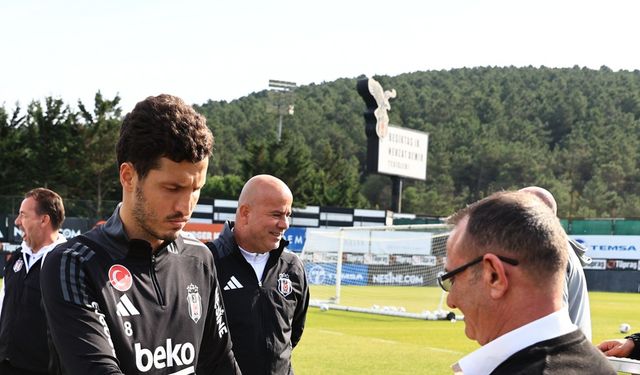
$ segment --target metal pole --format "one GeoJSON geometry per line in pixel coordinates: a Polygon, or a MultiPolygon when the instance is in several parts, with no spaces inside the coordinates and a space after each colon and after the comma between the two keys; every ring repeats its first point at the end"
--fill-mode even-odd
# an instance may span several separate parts
{"type": "Polygon", "coordinates": [[[277,134],[277,138],[278,144],[281,140],[282,135],[283,117],[284,112],[289,104],[293,104],[292,102],[288,103],[284,103],[287,99],[291,100],[290,95],[296,87],[296,83],[292,82],[276,80],[269,80],[269,87],[274,88],[278,91],[277,98],[277,109],[279,118],[278,125],[277,134]]]}
{"type": "Polygon", "coordinates": [[[279,112],[279,122],[278,124],[277,139],[279,143],[281,140],[282,127],[283,119],[283,115],[280,109],[280,105],[278,110],[279,112]]]}
{"type": "Polygon", "coordinates": [[[339,235],[339,243],[338,254],[337,259],[335,281],[336,279],[336,290],[334,299],[333,303],[337,304],[340,303],[341,293],[341,288],[342,264],[342,260],[344,249],[344,238],[345,234],[343,228],[340,228],[339,235]]]}
{"type": "Polygon", "coordinates": [[[392,176],[392,211],[396,213],[400,213],[402,204],[402,191],[403,179],[398,176],[392,176]]]}

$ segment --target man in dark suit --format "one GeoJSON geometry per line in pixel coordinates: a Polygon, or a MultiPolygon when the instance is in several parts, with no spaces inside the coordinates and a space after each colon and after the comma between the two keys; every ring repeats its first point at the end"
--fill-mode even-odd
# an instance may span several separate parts
{"type": "Polygon", "coordinates": [[[616,374],[606,359],[571,321],[562,297],[567,260],[566,239],[562,226],[554,213],[535,195],[524,192],[499,192],[466,207],[448,219],[455,226],[447,242],[446,273],[439,275],[438,282],[448,292],[447,303],[451,308],[459,308],[464,314],[466,336],[483,346],[451,366],[456,374],[588,374],[616,374]]]}

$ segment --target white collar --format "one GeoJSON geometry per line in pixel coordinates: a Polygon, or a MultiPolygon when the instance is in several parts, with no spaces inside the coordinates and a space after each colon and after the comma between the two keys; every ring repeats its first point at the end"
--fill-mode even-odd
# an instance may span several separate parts
{"type": "Polygon", "coordinates": [[[521,350],[533,344],[560,336],[574,331],[579,328],[573,324],[570,319],[567,308],[562,309],[527,324],[503,335],[497,338],[464,357],[452,366],[452,368],[456,374],[473,375],[484,375],[489,374],[512,355],[521,350]]]}
{"type": "Polygon", "coordinates": [[[38,252],[34,253],[32,249],[25,241],[22,242],[21,246],[21,250],[22,256],[28,273],[32,265],[40,259],[45,257],[47,253],[54,249],[58,245],[61,243],[66,242],[66,238],[62,234],[58,233],[58,237],[53,243],[43,246],[38,252]]]}
{"type": "Polygon", "coordinates": [[[269,257],[269,252],[265,253],[258,253],[250,252],[245,250],[241,247],[239,247],[239,248],[243,255],[246,260],[250,263],[266,263],[266,262],[269,257]]]}
{"type": "Polygon", "coordinates": [[[256,275],[259,285],[261,285],[262,278],[269,256],[269,252],[265,253],[255,253],[249,252],[239,247],[240,250],[243,256],[252,267],[256,275]]]}

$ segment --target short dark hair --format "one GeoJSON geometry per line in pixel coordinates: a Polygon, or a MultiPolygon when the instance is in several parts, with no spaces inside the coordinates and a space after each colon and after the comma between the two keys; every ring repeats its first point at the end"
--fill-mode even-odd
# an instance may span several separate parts
{"type": "Polygon", "coordinates": [[[550,277],[566,270],[567,254],[567,237],[555,213],[533,194],[525,192],[504,191],[495,193],[464,208],[450,217],[447,221],[452,224],[458,224],[463,218],[468,217],[463,247],[470,252],[470,256],[478,256],[488,252],[495,252],[500,255],[511,256],[519,260],[520,264],[538,277],[550,277]]]}
{"type": "Polygon", "coordinates": [[[60,195],[53,191],[45,188],[35,188],[25,194],[24,198],[33,198],[36,202],[36,213],[39,215],[49,215],[52,227],[55,230],[59,230],[65,218],[65,211],[62,199],[60,195]]]}
{"type": "Polygon", "coordinates": [[[166,157],[175,162],[189,161],[195,163],[203,160],[211,155],[213,144],[213,136],[206,124],[206,119],[180,98],[166,94],[162,94],[155,97],[151,96],[138,103],[131,112],[126,115],[123,121],[117,146],[117,161],[119,166],[126,162],[131,162],[140,178],[144,178],[150,170],[157,167],[161,157],[166,157]]]}

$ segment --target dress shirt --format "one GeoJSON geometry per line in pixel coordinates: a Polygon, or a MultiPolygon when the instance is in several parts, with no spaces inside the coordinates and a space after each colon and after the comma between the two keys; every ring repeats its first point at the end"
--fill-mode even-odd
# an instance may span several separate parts
{"type": "Polygon", "coordinates": [[[507,360],[510,356],[527,347],[533,344],[567,334],[578,329],[571,321],[566,307],[527,324],[503,335],[490,342],[461,359],[451,367],[455,374],[474,375],[488,375],[503,362],[507,360]]]}

